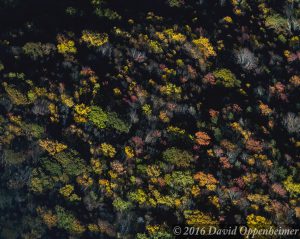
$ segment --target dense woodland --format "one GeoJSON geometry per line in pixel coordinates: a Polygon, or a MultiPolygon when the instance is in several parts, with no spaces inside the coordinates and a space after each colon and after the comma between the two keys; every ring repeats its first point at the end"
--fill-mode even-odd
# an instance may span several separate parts
{"type": "Polygon", "coordinates": [[[90,239],[111,238],[164,239],[173,238],[173,225],[207,226],[246,225],[251,228],[279,227],[298,228],[300,216],[300,170],[299,149],[300,117],[299,113],[300,59],[300,0],[41,0],[0,0],[0,239],[90,239]]]}

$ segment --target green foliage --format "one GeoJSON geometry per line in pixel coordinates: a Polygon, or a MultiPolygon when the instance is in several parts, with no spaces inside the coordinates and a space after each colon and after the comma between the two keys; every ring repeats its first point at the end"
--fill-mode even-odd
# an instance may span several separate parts
{"type": "Polygon", "coordinates": [[[285,179],[288,174],[288,170],[284,167],[279,165],[278,161],[277,163],[276,161],[274,164],[274,170],[275,168],[274,172],[276,176],[276,178],[277,176],[279,180],[281,180],[285,179]]]}
{"type": "Polygon", "coordinates": [[[222,139],[222,133],[220,129],[219,128],[215,128],[213,129],[214,133],[214,138],[219,141],[222,139]]]}
{"type": "Polygon", "coordinates": [[[95,14],[100,17],[104,17],[109,19],[110,20],[116,20],[121,19],[121,17],[117,12],[112,10],[108,8],[104,9],[98,8],[95,9],[95,14]]]}
{"type": "Polygon", "coordinates": [[[61,176],[63,174],[63,170],[61,166],[57,162],[52,160],[48,158],[43,158],[41,159],[43,168],[52,176],[61,176]]]}
{"type": "Polygon", "coordinates": [[[132,203],[129,201],[125,201],[120,198],[117,198],[113,201],[113,205],[116,210],[121,212],[125,212],[129,210],[133,207],[132,203]]]}
{"type": "Polygon", "coordinates": [[[161,238],[166,239],[170,239],[174,238],[173,234],[169,233],[165,231],[157,231],[155,232],[149,236],[145,234],[139,233],[137,235],[136,239],[163,239],[161,238]]]}
{"type": "Polygon", "coordinates": [[[24,73],[12,72],[7,73],[9,74],[5,74],[6,77],[11,79],[15,79],[13,78],[23,80],[25,79],[25,75],[24,73]]]}
{"type": "Polygon", "coordinates": [[[177,190],[182,190],[186,189],[190,187],[194,184],[194,181],[192,176],[190,172],[186,171],[175,171],[170,174],[165,176],[165,180],[167,185],[177,190]]]}
{"type": "Polygon", "coordinates": [[[73,16],[77,13],[77,9],[72,7],[68,7],[67,9],[66,7],[66,12],[68,15],[73,16]]]}
{"type": "Polygon", "coordinates": [[[4,70],[5,68],[1,61],[0,62],[0,72],[4,70]]]}
{"type": "Polygon", "coordinates": [[[107,115],[107,125],[113,128],[119,132],[124,133],[128,133],[130,129],[130,126],[123,121],[119,118],[118,119],[118,115],[114,112],[108,112],[107,115]]]}
{"type": "Polygon", "coordinates": [[[53,188],[55,184],[51,177],[47,176],[42,170],[38,169],[34,169],[31,174],[30,183],[30,188],[33,192],[37,193],[41,193],[48,190],[53,188]]]}
{"type": "Polygon", "coordinates": [[[128,198],[133,201],[138,203],[140,205],[145,203],[147,199],[147,196],[143,189],[137,189],[136,191],[132,192],[131,191],[128,195],[128,198]]]}
{"type": "Polygon", "coordinates": [[[96,126],[100,129],[102,129],[106,128],[106,124],[108,121],[108,116],[100,107],[96,106],[92,106],[91,109],[91,110],[88,115],[88,119],[96,126]]]}
{"type": "Polygon", "coordinates": [[[88,118],[97,128],[102,129],[107,128],[105,127],[110,127],[122,133],[128,133],[130,128],[129,127],[126,123],[119,118],[115,112],[109,112],[107,113],[99,107],[97,106],[93,106],[90,108],[91,110],[88,115],[88,118]]]}
{"type": "Polygon", "coordinates": [[[290,193],[292,197],[298,197],[296,196],[300,195],[300,183],[298,183],[294,182],[293,178],[290,174],[290,176],[288,176],[286,180],[283,183],[286,190],[290,193]]]}
{"type": "Polygon", "coordinates": [[[58,220],[58,228],[64,229],[65,230],[73,234],[79,234],[83,233],[85,229],[79,222],[76,218],[75,216],[68,212],[62,207],[60,206],[56,206],[56,213],[58,220]]]}
{"type": "Polygon", "coordinates": [[[104,5],[105,5],[107,1],[105,0],[91,0],[91,3],[95,9],[94,12],[98,17],[104,17],[110,20],[114,20],[121,19],[121,17],[117,12],[112,10],[108,8],[105,8],[104,5]]]}
{"type": "Polygon", "coordinates": [[[80,197],[76,194],[74,192],[74,186],[69,184],[65,186],[61,188],[60,187],[59,193],[70,201],[72,202],[76,201],[80,201],[80,197]]]}
{"type": "Polygon", "coordinates": [[[27,55],[35,60],[39,58],[41,58],[50,55],[55,49],[54,45],[48,44],[43,44],[40,42],[27,42],[22,48],[24,52],[25,55],[27,55]]]}
{"type": "Polygon", "coordinates": [[[4,81],[3,85],[6,92],[9,97],[14,104],[19,105],[25,105],[30,103],[26,96],[20,92],[20,91],[9,85],[5,82],[4,81]]]}
{"type": "Polygon", "coordinates": [[[218,85],[221,85],[227,88],[240,87],[241,83],[239,80],[237,80],[235,76],[229,69],[221,68],[222,69],[215,70],[213,73],[213,74],[216,78],[217,79],[216,82],[218,85]]]}
{"type": "Polygon", "coordinates": [[[275,31],[278,35],[281,34],[287,34],[288,32],[288,22],[285,18],[278,14],[274,14],[269,16],[268,16],[265,21],[265,23],[266,27],[275,31]]]}
{"type": "Polygon", "coordinates": [[[150,116],[152,112],[151,107],[149,104],[144,104],[146,105],[143,105],[142,109],[144,114],[148,116],[150,116]]]}
{"type": "Polygon", "coordinates": [[[158,54],[163,52],[163,50],[159,43],[159,42],[152,40],[151,39],[148,43],[149,45],[149,49],[150,47],[151,52],[158,54]]]}
{"type": "Polygon", "coordinates": [[[26,134],[32,137],[39,139],[42,137],[45,132],[45,131],[44,127],[41,126],[37,124],[29,124],[23,123],[21,126],[23,130],[24,130],[26,134]]]}
{"type": "Polygon", "coordinates": [[[300,81],[299,69],[300,53],[300,1],[229,0],[209,1],[166,0],[156,1],[140,1],[104,0],[72,1],[32,0],[30,5],[20,0],[0,0],[0,22],[5,22],[0,33],[0,80],[0,238],[6,239],[44,239],[123,238],[156,239],[173,238],[173,226],[177,224],[193,226],[219,225],[229,220],[234,224],[241,225],[247,222],[253,229],[261,222],[270,225],[296,225],[300,218],[299,147],[299,105],[298,100],[300,81]],[[32,6],[36,7],[39,14],[32,14],[32,6]],[[14,21],[6,21],[10,16],[14,21]]]}
{"type": "Polygon", "coordinates": [[[181,0],[167,0],[167,2],[170,6],[171,7],[180,7],[185,3],[181,0]]]}
{"type": "Polygon", "coordinates": [[[163,159],[175,166],[184,168],[189,167],[191,163],[193,160],[193,156],[188,152],[187,151],[178,149],[174,147],[172,147],[163,152],[163,159]]]}
{"type": "Polygon", "coordinates": [[[56,161],[60,163],[64,170],[64,172],[71,176],[77,176],[84,172],[86,169],[84,161],[79,157],[77,152],[74,150],[68,150],[70,151],[65,151],[55,154],[53,157],[56,161]]]}
{"type": "Polygon", "coordinates": [[[4,155],[3,155],[5,163],[7,163],[9,165],[16,165],[20,164],[26,160],[26,155],[25,155],[21,152],[16,152],[13,150],[5,149],[4,151],[4,155]]]}

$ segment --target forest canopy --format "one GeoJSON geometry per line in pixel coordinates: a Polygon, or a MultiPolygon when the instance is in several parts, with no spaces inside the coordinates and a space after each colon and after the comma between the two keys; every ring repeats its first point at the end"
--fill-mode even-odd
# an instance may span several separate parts
{"type": "Polygon", "coordinates": [[[172,230],[175,225],[222,228],[231,225],[244,225],[250,228],[299,228],[300,210],[300,163],[299,159],[300,109],[299,93],[300,79],[300,0],[294,0],[104,0],[0,0],[0,239],[81,239],[114,238],[160,239],[176,238],[172,230]]]}

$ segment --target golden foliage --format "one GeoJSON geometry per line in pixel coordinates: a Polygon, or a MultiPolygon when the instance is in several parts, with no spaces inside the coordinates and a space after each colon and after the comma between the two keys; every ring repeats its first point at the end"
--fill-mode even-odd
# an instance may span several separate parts
{"type": "Polygon", "coordinates": [[[187,225],[201,228],[205,228],[211,226],[218,226],[218,221],[213,219],[210,215],[204,213],[198,210],[185,210],[184,212],[184,216],[186,220],[187,225]]]}
{"type": "Polygon", "coordinates": [[[99,47],[108,42],[108,35],[105,33],[100,33],[85,31],[83,31],[81,38],[82,41],[86,43],[89,47],[99,47]]]}
{"type": "Polygon", "coordinates": [[[196,39],[192,41],[198,48],[201,52],[203,54],[204,58],[208,58],[212,56],[216,56],[216,53],[213,47],[208,38],[202,37],[198,38],[200,39],[196,39]]]}
{"type": "Polygon", "coordinates": [[[39,140],[39,145],[51,155],[55,155],[57,153],[64,151],[66,148],[67,150],[67,145],[65,145],[56,141],[46,140],[39,140]]]}
{"type": "Polygon", "coordinates": [[[215,185],[219,183],[217,179],[211,174],[206,174],[203,172],[199,172],[194,175],[194,180],[199,181],[199,185],[202,187],[203,187],[205,186],[208,190],[212,191],[216,189],[217,186],[215,185]]]}
{"type": "Polygon", "coordinates": [[[116,153],[116,150],[111,144],[103,143],[100,146],[100,150],[104,156],[106,156],[112,158],[114,157],[116,153]]]}

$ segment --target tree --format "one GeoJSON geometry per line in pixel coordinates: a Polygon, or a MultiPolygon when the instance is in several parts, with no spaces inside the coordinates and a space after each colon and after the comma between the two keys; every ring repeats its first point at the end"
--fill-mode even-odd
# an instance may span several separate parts
{"type": "Polygon", "coordinates": [[[94,125],[100,129],[102,129],[106,128],[106,124],[108,121],[108,117],[106,113],[99,107],[95,106],[93,106],[92,105],[91,110],[88,114],[88,118],[94,125]]]}
{"type": "Polygon", "coordinates": [[[193,156],[188,152],[187,151],[178,149],[174,147],[168,149],[163,152],[163,159],[175,166],[184,168],[189,167],[191,163],[193,160],[193,156]]]}
{"type": "Polygon", "coordinates": [[[221,68],[222,69],[215,70],[213,73],[213,74],[216,78],[216,81],[217,85],[221,85],[227,88],[239,87],[241,84],[242,83],[238,80],[237,80],[235,76],[229,69],[221,68]]]}
{"type": "Polygon", "coordinates": [[[85,231],[85,227],[76,219],[76,217],[69,212],[64,209],[64,208],[60,206],[56,206],[55,211],[55,213],[57,217],[57,224],[58,228],[64,229],[72,234],[81,234],[85,231]]]}

